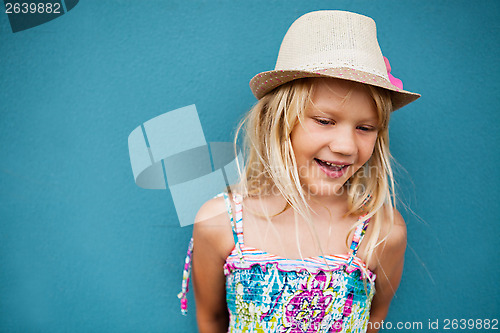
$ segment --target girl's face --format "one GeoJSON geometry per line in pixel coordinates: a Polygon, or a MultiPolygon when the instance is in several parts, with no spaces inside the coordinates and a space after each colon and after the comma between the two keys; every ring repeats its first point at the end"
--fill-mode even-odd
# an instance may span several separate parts
{"type": "Polygon", "coordinates": [[[324,195],[341,194],[343,186],[351,176],[361,168],[369,159],[373,152],[378,133],[378,118],[375,104],[367,89],[360,84],[342,80],[323,78],[317,78],[311,104],[305,109],[303,121],[297,123],[291,133],[291,141],[295,156],[302,186],[312,195],[324,195]]]}

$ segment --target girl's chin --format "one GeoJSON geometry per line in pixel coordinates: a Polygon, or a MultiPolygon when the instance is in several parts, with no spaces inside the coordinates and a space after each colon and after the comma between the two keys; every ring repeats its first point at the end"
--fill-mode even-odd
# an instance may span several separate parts
{"type": "Polygon", "coordinates": [[[307,195],[312,197],[317,196],[342,196],[346,191],[345,183],[333,184],[328,184],[322,183],[324,184],[310,184],[304,187],[307,195]]]}

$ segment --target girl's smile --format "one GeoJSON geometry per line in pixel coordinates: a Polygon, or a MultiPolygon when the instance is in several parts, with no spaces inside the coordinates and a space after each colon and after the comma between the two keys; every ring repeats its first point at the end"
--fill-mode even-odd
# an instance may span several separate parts
{"type": "Polygon", "coordinates": [[[321,170],[329,177],[334,178],[338,178],[342,176],[345,172],[350,164],[339,162],[325,161],[315,158],[314,160],[318,165],[321,170]]]}
{"type": "Polygon", "coordinates": [[[361,84],[343,80],[319,78],[314,81],[315,86],[310,105],[305,110],[303,116],[293,129],[291,135],[291,141],[302,185],[312,195],[329,195],[340,192],[346,181],[369,160],[373,152],[378,132],[378,120],[376,108],[374,101],[366,87],[361,84]]]}

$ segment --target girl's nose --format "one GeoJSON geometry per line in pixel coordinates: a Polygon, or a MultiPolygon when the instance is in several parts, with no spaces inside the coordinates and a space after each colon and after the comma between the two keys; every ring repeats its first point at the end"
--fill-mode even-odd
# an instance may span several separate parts
{"type": "Polygon", "coordinates": [[[346,128],[337,128],[337,129],[331,139],[329,145],[330,150],[334,153],[349,156],[355,154],[356,150],[356,146],[355,137],[352,129],[346,128]]]}

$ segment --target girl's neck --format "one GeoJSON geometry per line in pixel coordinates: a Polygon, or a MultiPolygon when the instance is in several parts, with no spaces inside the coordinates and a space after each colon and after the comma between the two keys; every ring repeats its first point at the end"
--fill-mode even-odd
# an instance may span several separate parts
{"type": "MultiPolygon", "coordinates": [[[[321,211],[325,209],[332,211],[343,212],[347,212],[347,202],[348,198],[347,191],[344,187],[340,193],[330,194],[316,194],[312,195],[306,189],[305,198],[307,203],[312,210],[316,212],[321,211]]],[[[278,207],[280,212],[286,204],[285,198],[281,195],[277,189],[273,189],[268,194],[263,196],[262,198],[266,197],[271,206],[278,207]]]]}
{"type": "Polygon", "coordinates": [[[339,193],[330,194],[322,195],[323,194],[310,195],[306,198],[309,205],[313,210],[317,207],[322,207],[335,208],[337,209],[341,207],[347,207],[347,203],[348,197],[347,192],[348,191],[344,190],[339,193]]]}

